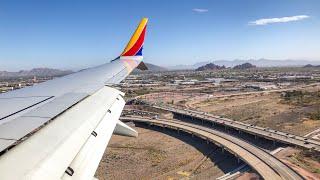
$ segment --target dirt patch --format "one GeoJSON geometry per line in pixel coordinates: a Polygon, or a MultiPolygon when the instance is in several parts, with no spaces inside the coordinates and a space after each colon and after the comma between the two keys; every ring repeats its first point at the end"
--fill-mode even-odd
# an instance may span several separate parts
{"type": "Polygon", "coordinates": [[[317,158],[318,158],[318,154],[314,154],[307,150],[305,151],[295,149],[288,147],[276,154],[276,156],[289,166],[300,174],[304,177],[308,179],[317,180],[315,179],[320,179],[320,163],[317,158]]]}
{"type": "Polygon", "coordinates": [[[235,179],[238,180],[258,180],[263,178],[258,177],[260,176],[255,173],[251,171],[250,172],[246,172],[237,178],[235,179]]]}
{"type": "Polygon", "coordinates": [[[280,93],[271,93],[269,94],[249,95],[243,96],[223,98],[214,99],[196,103],[197,104],[193,104],[194,108],[197,108],[202,111],[209,112],[213,114],[239,121],[240,121],[259,126],[266,127],[299,135],[304,135],[320,126],[320,120],[313,120],[309,118],[310,113],[314,111],[314,106],[308,106],[302,107],[284,103],[281,102],[282,98],[280,93]]]}
{"type": "Polygon", "coordinates": [[[204,141],[197,138],[192,138],[189,134],[179,135],[175,132],[169,132],[165,134],[161,132],[146,129],[138,127],[133,127],[139,132],[139,136],[135,138],[126,137],[114,135],[109,143],[108,147],[100,163],[95,176],[99,179],[179,179],[184,178],[205,179],[218,177],[238,166],[236,159],[228,153],[223,154],[219,148],[213,145],[208,144],[204,141]]]}

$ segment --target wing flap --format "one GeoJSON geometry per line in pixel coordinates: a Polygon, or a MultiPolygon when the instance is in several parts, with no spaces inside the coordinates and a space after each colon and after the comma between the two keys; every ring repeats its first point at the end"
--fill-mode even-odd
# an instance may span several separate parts
{"type": "MultiPolygon", "coordinates": [[[[63,113],[58,116],[47,125],[42,128],[30,137],[1,156],[0,157],[0,161],[1,177],[4,179],[23,179],[27,178],[34,179],[59,179],[76,156],[97,126],[106,114],[108,110],[120,96],[121,92],[115,89],[108,87],[104,87],[92,95],[86,98],[79,103],[73,106],[63,113]],[[11,171],[15,169],[14,173],[11,171]]],[[[113,127],[109,127],[109,131],[113,132],[113,127]]]]}
{"type": "Polygon", "coordinates": [[[93,178],[97,168],[109,141],[120,116],[123,108],[125,104],[125,102],[122,97],[118,97],[118,100],[114,102],[114,104],[109,109],[110,111],[104,117],[95,129],[94,131],[88,139],[77,155],[69,166],[73,171],[72,175],[69,173],[65,173],[62,179],[91,179],[93,178]]]}

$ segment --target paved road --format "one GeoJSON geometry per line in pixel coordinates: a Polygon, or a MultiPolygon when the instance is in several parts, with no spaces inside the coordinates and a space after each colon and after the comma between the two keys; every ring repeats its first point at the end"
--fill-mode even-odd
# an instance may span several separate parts
{"type": "Polygon", "coordinates": [[[284,143],[300,147],[314,150],[320,152],[320,142],[309,138],[283,132],[279,131],[252,125],[229,119],[216,116],[203,112],[184,109],[179,109],[175,107],[171,107],[167,106],[166,107],[157,105],[151,105],[152,107],[163,110],[172,112],[178,114],[191,117],[195,119],[206,121],[214,124],[215,123],[219,124],[251,134],[266,138],[267,139],[273,140],[284,143]]]}
{"type": "Polygon", "coordinates": [[[281,179],[293,180],[304,179],[294,171],[272,155],[265,151],[245,141],[225,133],[206,127],[180,121],[159,119],[149,119],[141,117],[121,117],[121,120],[126,121],[132,121],[146,123],[153,125],[161,126],[184,131],[198,136],[202,138],[212,142],[222,147],[235,155],[240,158],[254,169],[265,179],[270,179],[274,180],[281,179]]]}

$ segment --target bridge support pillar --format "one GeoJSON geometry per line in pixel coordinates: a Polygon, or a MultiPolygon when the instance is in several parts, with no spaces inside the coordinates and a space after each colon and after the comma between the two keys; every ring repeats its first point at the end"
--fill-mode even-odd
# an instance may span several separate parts
{"type": "Polygon", "coordinates": [[[237,163],[240,164],[241,160],[238,156],[237,159],[237,163]]]}
{"type": "Polygon", "coordinates": [[[259,136],[255,135],[255,139],[258,139],[258,137],[259,136]]]}
{"type": "Polygon", "coordinates": [[[193,139],[194,135],[192,132],[192,135],[191,133],[193,139]]]}
{"type": "Polygon", "coordinates": [[[224,153],[224,151],[225,151],[223,147],[222,146],[221,152],[224,153]]]}
{"type": "Polygon", "coordinates": [[[273,140],[273,146],[276,146],[276,142],[277,141],[273,140]]]}
{"type": "Polygon", "coordinates": [[[215,124],[216,123],[212,122],[212,126],[215,126],[215,124]]]}
{"type": "Polygon", "coordinates": [[[207,138],[206,143],[209,144],[209,140],[207,138]]]}

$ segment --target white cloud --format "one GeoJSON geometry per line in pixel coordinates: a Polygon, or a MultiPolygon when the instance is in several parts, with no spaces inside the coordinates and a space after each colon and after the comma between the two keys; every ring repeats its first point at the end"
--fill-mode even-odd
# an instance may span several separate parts
{"type": "Polygon", "coordinates": [[[195,12],[198,13],[205,13],[209,11],[208,9],[195,8],[191,10],[195,12]]]}
{"type": "Polygon", "coordinates": [[[305,15],[299,15],[295,16],[286,17],[274,18],[270,18],[260,19],[253,21],[249,22],[249,25],[266,25],[276,23],[285,23],[294,21],[298,21],[309,18],[311,16],[305,15]]]}

